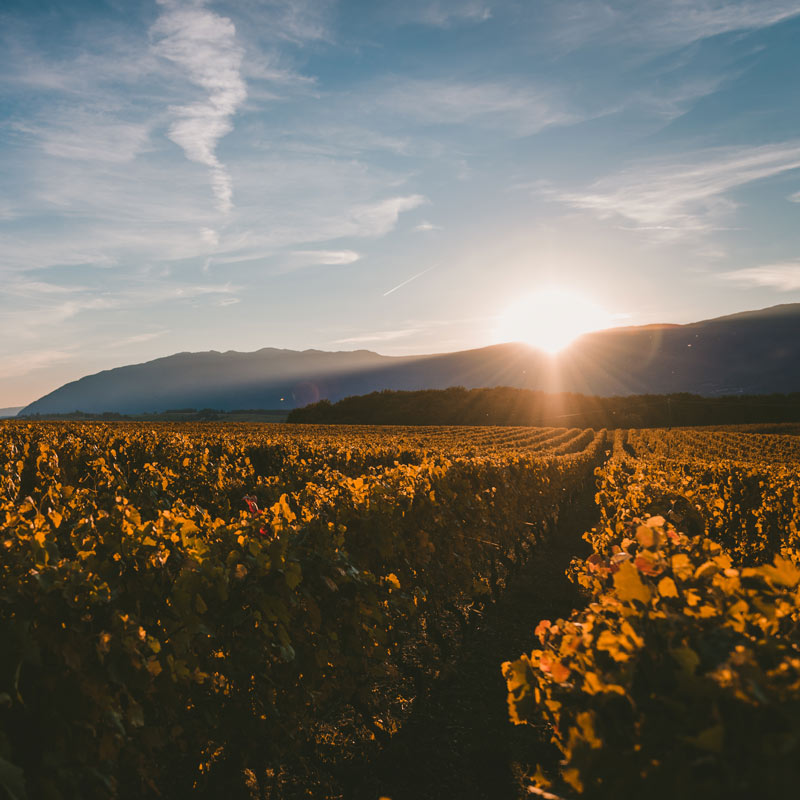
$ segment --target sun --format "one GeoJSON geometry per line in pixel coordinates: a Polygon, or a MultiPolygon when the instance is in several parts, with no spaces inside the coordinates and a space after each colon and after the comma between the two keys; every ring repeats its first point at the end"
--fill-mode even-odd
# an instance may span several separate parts
{"type": "Polygon", "coordinates": [[[495,333],[495,342],[520,341],[554,355],[585,333],[609,327],[612,323],[612,317],[598,305],[577,293],[561,287],[546,287],[520,297],[500,315],[495,333]]]}

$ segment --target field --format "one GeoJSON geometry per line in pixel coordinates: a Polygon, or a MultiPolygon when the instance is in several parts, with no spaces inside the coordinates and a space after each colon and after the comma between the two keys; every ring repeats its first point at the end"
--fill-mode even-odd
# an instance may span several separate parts
{"type": "Polygon", "coordinates": [[[630,796],[643,789],[652,797],[786,797],[796,795],[800,771],[800,556],[799,437],[792,435],[686,430],[682,431],[615,431],[611,458],[598,473],[599,522],[586,536],[594,551],[588,558],[573,560],[570,577],[588,594],[584,606],[566,619],[542,620],[536,628],[532,652],[504,665],[511,718],[518,723],[547,723],[563,758],[559,777],[539,772],[537,786],[545,791],[554,780],[561,791],[598,796],[630,796]]]}
{"type": "Polygon", "coordinates": [[[454,789],[451,796],[506,797],[531,785],[540,795],[626,797],[644,787],[655,797],[780,797],[800,779],[799,494],[800,439],[795,428],[601,431],[560,428],[287,426],[246,424],[10,423],[0,426],[0,547],[0,792],[11,798],[154,797],[402,797],[449,796],[441,788],[413,789],[415,769],[454,789]],[[513,781],[480,787],[455,760],[494,730],[514,743],[513,781]]]}

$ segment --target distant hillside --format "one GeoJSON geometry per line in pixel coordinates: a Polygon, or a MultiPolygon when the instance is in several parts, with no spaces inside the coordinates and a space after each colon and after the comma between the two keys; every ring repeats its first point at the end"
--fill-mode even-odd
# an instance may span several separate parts
{"type": "Polygon", "coordinates": [[[460,352],[419,356],[391,357],[364,350],[350,352],[296,351],[267,348],[252,353],[228,352],[182,353],[141,364],[108,370],[65,385],[22,409],[24,415],[74,412],[139,414],[184,408],[231,410],[241,408],[288,410],[324,399],[335,400],[382,390],[422,390],[462,386],[468,388],[501,386],[602,396],[688,392],[706,396],[800,392],[800,304],[790,304],[680,326],[664,325],[612,329],[583,336],[555,360],[525,345],[511,343],[460,352]]]}
{"type": "MultiPolygon", "coordinates": [[[[97,413],[77,411],[58,414],[52,413],[42,415],[47,420],[112,422],[121,421],[154,422],[180,422],[184,423],[195,422],[255,422],[282,423],[286,421],[290,411],[266,409],[222,411],[211,409],[176,409],[162,412],[123,414],[116,412],[107,412],[97,413]]],[[[37,420],[40,415],[33,414],[25,416],[25,420],[37,420]]]]}
{"type": "Polygon", "coordinates": [[[0,408],[0,418],[7,418],[14,417],[23,409],[23,405],[18,407],[14,407],[0,408]]]}

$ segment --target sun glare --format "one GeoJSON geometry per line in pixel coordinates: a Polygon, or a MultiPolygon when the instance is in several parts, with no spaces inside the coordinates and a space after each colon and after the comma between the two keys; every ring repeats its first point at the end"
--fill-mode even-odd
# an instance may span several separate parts
{"type": "Polygon", "coordinates": [[[495,334],[496,342],[520,341],[552,354],[558,353],[583,334],[608,327],[612,324],[611,316],[599,306],[578,294],[562,288],[548,287],[523,296],[517,300],[502,313],[495,334]]]}

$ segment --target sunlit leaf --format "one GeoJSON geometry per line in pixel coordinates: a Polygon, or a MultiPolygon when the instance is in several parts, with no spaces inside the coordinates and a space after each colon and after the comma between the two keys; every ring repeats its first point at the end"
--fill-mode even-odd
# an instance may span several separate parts
{"type": "Polygon", "coordinates": [[[635,600],[646,604],[651,598],[651,589],[643,583],[636,568],[631,562],[627,561],[621,564],[618,572],[613,576],[615,593],[620,600],[625,601],[631,601],[635,600]]]}
{"type": "Polygon", "coordinates": [[[669,577],[663,577],[658,584],[658,591],[661,596],[667,598],[679,596],[674,580],[669,577]]]}

